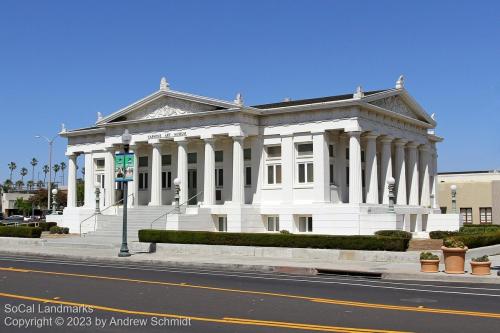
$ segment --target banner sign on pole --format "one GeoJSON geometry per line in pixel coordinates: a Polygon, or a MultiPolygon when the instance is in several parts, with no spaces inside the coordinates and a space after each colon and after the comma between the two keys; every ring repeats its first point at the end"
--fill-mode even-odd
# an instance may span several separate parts
{"type": "Polygon", "coordinates": [[[124,182],[133,181],[134,167],[134,153],[123,153],[115,155],[115,182],[124,182]]]}

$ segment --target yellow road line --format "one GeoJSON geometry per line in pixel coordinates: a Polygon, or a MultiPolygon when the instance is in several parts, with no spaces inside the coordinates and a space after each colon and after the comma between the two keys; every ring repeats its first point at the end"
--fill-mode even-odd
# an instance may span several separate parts
{"type": "Polygon", "coordinates": [[[469,316],[491,318],[500,318],[500,313],[495,313],[471,311],[446,309],[432,308],[392,305],[373,303],[360,302],[321,298],[279,293],[235,289],[189,284],[136,279],[106,276],[71,273],[59,272],[36,270],[20,269],[9,267],[0,267],[0,271],[7,271],[27,273],[34,273],[63,276],[79,277],[96,279],[117,281],[170,286],[178,287],[202,289],[208,290],[238,293],[259,295],[297,299],[314,302],[347,306],[402,311],[408,311],[424,313],[445,314],[469,316]]]}
{"type": "Polygon", "coordinates": [[[130,310],[98,305],[68,301],[64,301],[45,298],[34,297],[0,292],[0,297],[4,297],[9,298],[30,301],[65,305],[83,307],[88,307],[97,310],[133,315],[182,319],[189,319],[194,321],[198,321],[224,324],[247,325],[267,327],[277,327],[301,330],[318,331],[344,333],[365,333],[369,332],[378,333],[405,333],[401,331],[355,328],[308,324],[275,321],[255,320],[251,319],[227,317],[223,318],[217,318],[190,316],[186,316],[175,314],[152,312],[130,310]]]}

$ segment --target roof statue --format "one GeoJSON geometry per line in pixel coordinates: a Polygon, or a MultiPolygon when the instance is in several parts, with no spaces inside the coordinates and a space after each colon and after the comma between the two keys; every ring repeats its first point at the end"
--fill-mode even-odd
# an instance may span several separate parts
{"type": "Polygon", "coordinates": [[[353,98],[356,99],[362,99],[360,98],[364,97],[364,94],[361,86],[357,86],[355,93],[353,94],[353,98]]]}
{"type": "Polygon", "coordinates": [[[97,112],[97,122],[100,122],[103,118],[102,113],[101,112],[97,112]]]}
{"type": "Polygon", "coordinates": [[[169,84],[164,76],[163,78],[162,76],[160,83],[160,90],[165,91],[169,90],[169,84]]]}
{"type": "Polygon", "coordinates": [[[62,123],[61,126],[61,132],[63,133],[67,131],[64,123],[62,123]]]}
{"type": "Polygon", "coordinates": [[[243,98],[241,93],[237,93],[236,97],[234,101],[234,103],[238,105],[239,106],[243,106],[244,103],[243,98]]]}
{"type": "Polygon", "coordinates": [[[403,75],[400,75],[396,83],[396,84],[395,88],[398,89],[403,89],[404,87],[404,83],[405,79],[403,75]]]}

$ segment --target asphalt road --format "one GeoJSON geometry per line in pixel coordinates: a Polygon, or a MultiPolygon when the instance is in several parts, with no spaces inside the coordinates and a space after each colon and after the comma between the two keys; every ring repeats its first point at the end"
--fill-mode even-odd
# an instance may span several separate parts
{"type": "Polygon", "coordinates": [[[500,325],[500,286],[422,282],[414,281],[391,281],[368,278],[333,275],[303,276],[269,273],[222,271],[119,262],[115,264],[0,255],[0,332],[154,332],[289,332],[312,331],[347,332],[497,332],[500,325]]]}

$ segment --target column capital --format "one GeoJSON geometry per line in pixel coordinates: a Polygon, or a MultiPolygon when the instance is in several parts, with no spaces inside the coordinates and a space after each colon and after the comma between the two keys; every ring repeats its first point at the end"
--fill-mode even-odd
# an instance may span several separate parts
{"type": "Polygon", "coordinates": [[[392,143],[390,142],[394,141],[394,137],[387,135],[383,135],[380,140],[383,143],[392,143]]]}
{"type": "Polygon", "coordinates": [[[369,140],[375,140],[378,136],[379,138],[379,134],[371,132],[364,134],[363,137],[364,139],[369,140]]]}
{"type": "Polygon", "coordinates": [[[431,151],[431,148],[426,144],[422,144],[418,146],[418,148],[420,151],[424,151],[429,152],[431,151]]]}
{"type": "Polygon", "coordinates": [[[408,142],[408,140],[402,139],[396,139],[394,142],[395,145],[398,146],[405,146],[408,142]]]}
{"type": "Polygon", "coordinates": [[[355,131],[350,131],[346,132],[349,136],[350,137],[357,137],[359,138],[361,136],[362,132],[361,130],[353,130],[355,131]]]}
{"type": "Polygon", "coordinates": [[[416,149],[417,148],[419,144],[416,142],[410,141],[412,142],[408,142],[407,144],[407,148],[414,149],[416,149]]]}
{"type": "Polygon", "coordinates": [[[182,146],[187,146],[188,142],[189,141],[185,138],[174,138],[174,142],[179,145],[182,146]]]}
{"type": "Polygon", "coordinates": [[[230,137],[235,141],[241,142],[242,143],[246,137],[247,136],[241,135],[235,135],[230,137]]]}
{"type": "Polygon", "coordinates": [[[160,140],[158,139],[150,139],[149,141],[148,139],[148,144],[152,145],[159,144],[160,142],[160,140]]]}
{"type": "Polygon", "coordinates": [[[153,142],[155,143],[151,143],[151,146],[155,148],[159,148],[158,149],[162,147],[163,145],[162,143],[158,142],[153,142]]]}
{"type": "Polygon", "coordinates": [[[69,152],[65,153],[65,156],[69,158],[75,158],[79,156],[81,154],[77,153],[67,153],[69,152]]]}

